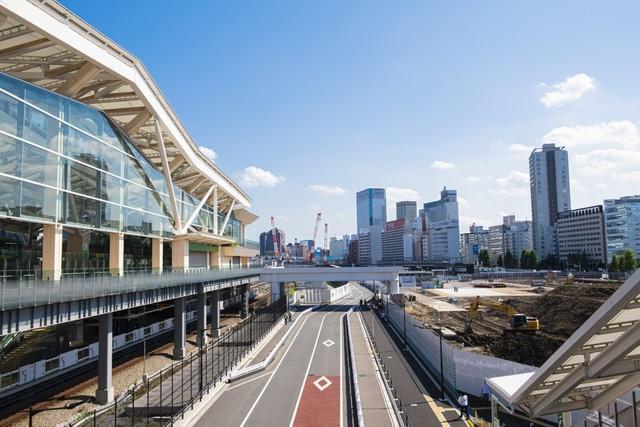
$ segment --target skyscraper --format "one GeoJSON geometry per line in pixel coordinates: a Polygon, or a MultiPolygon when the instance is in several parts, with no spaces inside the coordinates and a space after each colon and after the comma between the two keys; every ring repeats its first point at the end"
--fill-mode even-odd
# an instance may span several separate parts
{"type": "Polygon", "coordinates": [[[423,258],[429,260],[436,260],[452,262],[459,261],[460,257],[460,239],[457,194],[456,190],[447,190],[445,186],[441,193],[440,200],[429,202],[424,204],[423,209],[426,222],[427,232],[423,239],[426,249],[423,249],[423,258]]]}
{"type": "Polygon", "coordinates": [[[540,148],[534,149],[529,158],[530,185],[531,195],[534,248],[540,260],[552,255],[557,256],[558,252],[555,234],[555,226],[559,212],[571,210],[570,188],[568,158],[568,154],[564,147],[557,147],[553,144],[545,144],[540,148]]]}
{"type": "Polygon", "coordinates": [[[401,201],[396,203],[396,219],[404,219],[408,221],[414,220],[417,216],[417,201],[401,201]]]}
{"type": "Polygon", "coordinates": [[[636,257],[640,257],[640,195],[622,197],[618,199],[608,199],[604,201],[607,252],[609,263],[614,255],[619,255],[625,251],[630,249],[635,252],[636,257]]]}
{"type": "Polygon", "coordinates": [[[386,207],[386,194],[384,188],[369,188],[358,192],[357,195],[357,224],[358,234],[364,228],[375,225],[382,226],[387,222],[386,207]]]}

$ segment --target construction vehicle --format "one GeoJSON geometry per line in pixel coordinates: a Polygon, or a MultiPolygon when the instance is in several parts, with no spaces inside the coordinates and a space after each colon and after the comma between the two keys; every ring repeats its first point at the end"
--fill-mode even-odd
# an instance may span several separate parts
{"type": "Polygon", "coordinates": [[[534,332],[540,330],[540,324],[538,319],[518,312],[515,308],[501,301],[496,301],[478,296],[471,302],[465,322],[465,332],[471,332],[471,322],[477,317],[478,308],[481,306],[487,307],[505,314],[510,318],[510,328],[504,331],[517,331],[534,332]]]}

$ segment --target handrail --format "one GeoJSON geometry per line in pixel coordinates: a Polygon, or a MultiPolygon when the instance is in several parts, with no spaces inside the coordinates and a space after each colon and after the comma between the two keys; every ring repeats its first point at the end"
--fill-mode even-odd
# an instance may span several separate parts
{"type": "Polygon", "coordinates": [[[364,427],[364,422],[362,406],[358,381],[358,377],[353,346],[349,321],[349,318],[354,308],[350,308],[344,317],[345,339],[345,343],[348,348],[348,363],[351,375],[350,376],[350,380],[352,384],[352,388],[353,400],[355,404],[355,410],[356,414],[357,426],[364,427]]]}

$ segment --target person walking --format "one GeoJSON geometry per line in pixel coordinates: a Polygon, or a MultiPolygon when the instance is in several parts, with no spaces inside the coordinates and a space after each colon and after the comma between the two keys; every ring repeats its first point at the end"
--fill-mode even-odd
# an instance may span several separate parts
{"type": "Polygon", "coordinates": [[[486,379],[481,387],[481,397],[486,400],[489,400],[490,398],[490,389],[486,381],[486,379]]]}
{"type": "Polygon", "coordinates": [[[460,408],[460,415],[456,420],[466,419],[470,418],[469,417],[468,396],[467,395],[463,393],[458,397],[457,401],[460,408]]]}

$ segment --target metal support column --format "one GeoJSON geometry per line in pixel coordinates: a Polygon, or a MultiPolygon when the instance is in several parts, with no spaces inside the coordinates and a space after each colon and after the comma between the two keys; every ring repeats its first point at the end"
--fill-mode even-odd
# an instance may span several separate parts
{"type": "Polygon", "coordinates": [[[96,402],[102,405],[112,401],[114,398],[114,391],[112,379],[112,346],[113,332],[112,327],[113,313],[108,313],[99,316],[99,353],[98,376],[98,388],[96,391],[96,402]]]}
{"type": "Polygon", "coordinates": [[[241,318],[247,318],[249,315],[249,311],[250,289],[250,285],[248,284],[244,284],[246,285],[242,285],[241,290],[242,295],[241,296],[241,318]]]}
{"type": "Polygon", "coordinates": [[[186,355],[186,301],[184,297],[175,299],[174,316],[174,349],[173,354],[175,359],[183,359],[186,355]]]}
{"type": "Polygon", "coordinates": [[[206,295],[203,290],[201,285],[198,290],[197,299],[197,307],[196,311],[197,321],[197,346],[199,347],[203,346],[207,344],[207,340],[206,329],[207,324],[206,313],[206,295]]]}
{"type": "Polygon", "coordinates": [[[211,318],[212,337],[216,338],[219,337],[220,331],[220,291],[211,292],[211,304],[210,302],[211,310],[210,314],[211,318]]]}

